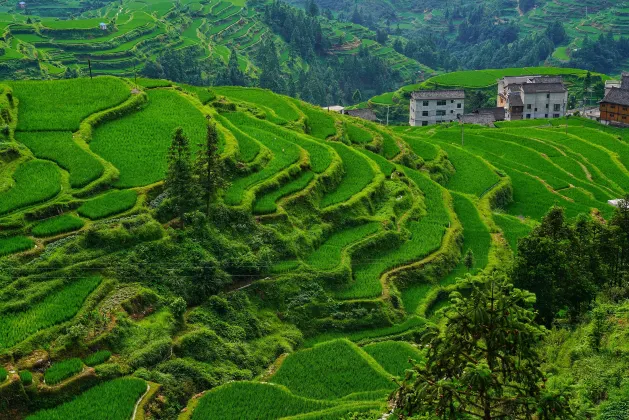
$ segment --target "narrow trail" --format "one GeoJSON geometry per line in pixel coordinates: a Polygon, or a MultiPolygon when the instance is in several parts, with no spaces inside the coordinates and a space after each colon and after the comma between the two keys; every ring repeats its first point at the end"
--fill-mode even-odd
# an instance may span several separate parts
{"type": "Polygon", "coordinates": [[[147,396],[151,389],[151,387],[149,383],[147,383],[147,388],[145,392],[138,400],[135,405],[134,411],[132,416],[132,420],[135,420],[137,417],[137,411],[139,407],[139,406],[146,396],[147,396]]]}

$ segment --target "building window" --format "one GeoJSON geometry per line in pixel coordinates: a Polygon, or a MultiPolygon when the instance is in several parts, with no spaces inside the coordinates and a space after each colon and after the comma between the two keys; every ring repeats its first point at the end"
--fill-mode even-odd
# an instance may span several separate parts
{"type": "Polygon", "coordinates": [[[531,114],[526,114],[526,118],[529,119],[531,119],[531,114]]]}
{"type": "Polygon", "coordinates": [[[527,104],[527,110],[531,110],[532,106],[531,104],[527,104]]]}
{"type": "Polygon", "coordinates": [[[550,98],[550,94],[547,94],[546,97],[548,100],[550,98]]]}
{"type": "Polygon", "coordinates": [[[455,113],[454,112],[454,110],[451,110],[451,114],[455,113]]]}
{"type": "Polygon", "coordinates": [[[422,116],[428,116],[429,114],[429,112],[427,111],[422,111],[422,116]]]}
{"type": "Polygon", "coordinates": [[[533,110],[536,112],[539,110],[536,108],[533,110]]]}
{"type": "Polygon", "coordinates": [[[451,100],[451,103],[454,103],[454,100],[451,100]]]}
{"type": "Polygon", "coordinates": [[[428,121],[422,121],[422,126],[427,126],[428,125],[428,121]]]}
{"type": "Polygon", "coordinates": [[[460,109],[462,105],[461,103],[458,103],[457,106],[458,109],[460,109]]]}
{"type": "Polygon", "coordinates": [[[610,113],[610,118],[614,118],[615,116],[615,114],[614,113],[610,113]]]}
{"type": "Polygon", "coordinates": [[[553,113],[553,118],[559,118],[560,116],[560,114],[555,113],[554,115],[553,113]]]}
{"type": "Polygon", "coordinates": [[[446,111],[444,110],[437,110],[436,113],[437,116],[444,116],[446,115],[446,111]]]}
{"type": "Polygon", "coordinates": [[[423,101],[423,106],[429,106],[429,101],[423,101]]]}
{"type": "Polygon", "coordinates": [[[610,107],[611,109],[615,109],[617,107],[615,105],[611,105],[610,107]]]}
{"type": "Polygon", "coordinates": [[[457,119],[460,119],[461,118],[461,114],[457,114],[457,119]]]}
{"type": "Polygon", "coordinates": [[[623,111],[627,111],[629,109],[627,107],[623,107],[623,111]]]}
{"type": "Polygon", "coordinates": [[[545,114],[545,118],[548,118],[548,114],[545,114]]]}
{"type": "Polygon", "coordinates": [[[437,106],[444,106],[446,105],[446,101],[444,100],[440,100],[438,101],[437,102],[437,106]]]}
{"type": "Polygon", "coordinates": [[[561,107],[560,109],[561,105],[559,104],[554,104],[554,111],[560,111],[561,107]]]}

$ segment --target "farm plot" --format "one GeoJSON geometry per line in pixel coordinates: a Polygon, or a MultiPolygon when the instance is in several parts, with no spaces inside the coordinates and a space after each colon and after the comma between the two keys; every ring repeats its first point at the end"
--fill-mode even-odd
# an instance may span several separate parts
{"type": "Polygon", "coordinates": [[[568,132],[572,135],[590,143],[600,146],[617,155],[620,162],[626,169],[629,169],[629,145],[610,134],[604,133],[601,131],[582,127],[580,128],[569,127],[568,132]]]}
{"type": "MultiPolygon", "coordinates": [[[[257,105],[261,106],[263,110],[267,111],[268,118],[270,113],[275,115],[279,120],[271,122],[280,123],[298,120],[301,116],[300,112],[293,105],[288,98],[284,98],[268,90],[256,88],[224,87],[218,87],[213,89],[217,94],[222,95],[235,100],[248,102],[257,105]]],[[[274,115],[270,115],[272,118],[274,115]]]]}
{"type": "Polygon", "coordinates": [[[275,190],[269,192],[257,197],[253,207],[253,212],[256,214],[267,214],[274,213],[277,209],[276,202],[281,199],[304,189],[315,177],[314,173],[310,171],[305,171],[297,178],[275,190]]]}
{"type": "Polygon", "coordinates": [[[54,363],[51,367],[47,369],[44,375],[44,380],[46,384],[51,385],[57,384],[81,372],[84,367],[83,362],[77,358],[74,358],[54,363]]]}
{"type": "Polygon", "coordinates": [[[147,389],[147,385],[145,381],[135,378],[121,378],[98,385],[83,393],[73,400],[54,408],[41,411],[27,418],[29,420],[99,420],[103,419],[114,420],[127,420],[131,418],[137,401],[147,389]]]}
{"type": "Polygon", "coordinates": [[[231,127],[231,123],[222,116],[219,115],[219,120],[223,126],[227,127],[237,140],[239,148],[239,156],[241,161],[247,163],[253,161],[260,152],[261,148],[259,142],[257,141],[247,134],[238,129],[234,129],[231,127]]]}
{"type": "Polygon", "coordinates": [[[448,189],[477,196],[480,196],[488,190],[499,181],[499,177],[486,162],[477,156],[462,149],[456,146],[441,143],[440,147],[445,150],[456,171],[450,178],[447,184],[448,189]]]}
{"type": "Polygon", "coordinates": [[[356,125],[349,123],[345,123],[345,129],[349,139],[352,143],[359,144],[364,144],[369,143],[373,141],[373,135],[368,131],[356,125]]]}
{"type": "Polygon", "coordinates": [[[29,308],[23,311],[0,314],[0,349],[9,348],[41,330],[71,319],[79,311],[88,295],[97,287],[101,279],[97,276],[74,281],[61,289],[49,295],[42,301],[34,304],[29,308]]]}
{"type": "Polygon", "coordinates": [[[73,141],[72,133],[68,131],[40,131],[36,132],[16,132],[16,140],[24,144],[31,149],[33,153],[37,158],[50,160],[55,162],[62,168],[69,172],[70,176],[70,183],[72,187],[79,188],[100,177],[104,171],[103,165],[93,156],[73,141]]]}
{"type": "Polygon", "coordinates": [[[239,419],[244,420],[275,419],[323,409],[338,406],[337,402],[321,401],[302,397],[292,394],[286,387],[272,384],[251,382],[234,382],[221,386],[210,391],[202,397],[192,416],[192,420],[198,420],[214,418],[221,419],[239,419]]]}
{"type": "Polygon", "coordinates": [[[33,248],[35,244],[32,240],[26,237],[22,236],[14,236],[16,237],[4,238],[0,238],[0,257],[27,250],[33,248]]]}
{"type": "Polygon", "coordinates": [[[171,90],[152,90],[148,92],[149,101],[147,106],[139,111],[95,128],[90,146],[93,151],[114,165],[120,172],[120,176],[115,185],[122,188],[150,185],[163,179],[167,168],[167,153],[176,127],[182,127],[189,140],[193,155],[200,143],[205,142],[207,122],[202,113],[182,96],[171,90]]]}
{"type": "Polygon", "coordinates": [[[532,228],[517,218],[503,214],[494,214],[493,219],[502,231],[505,238],[509,244],[514,255],[517,254],[517,247],[519,239],[529,234],[532,228]]]}
{"type": "Polygon", "coordinates": [[[54,163],[40,160],[32,160],[20,165],[13,174],[14,184],[11,188],[0,193],[0,215],[6,214],[23,207],[40,203],[48,200],[56,196],[61,190],[61,176],[57,167],[54,163]]]}
{"type": "Polygon", "coordinates": [[[349,200],[370,184],[376,175],[367,158],[362,155],[358,152],[340,143],[334,142],[330,142],[330,146],[334,148],[342,160],[345,171],[344,176],[339,184],[335,189],[323,196],[319,206],[323,208],[349,200]]]}
{"type": "Polygon", "coordinates": [[[426,161],[431,161],[437,157],[440,149],[439,146],[429,142],[417,137],[413,137],[409,135],[402,136],[404,141],[408,144],[415,153],[426,161]]]}
{"type": "Polygon", "coordinates": [[[409,362],[409,358],[418,361],[423,360],[423,355],[417,348],[406,342],[392,341],[383,341],[365,346],[362,349],[375,359],[386,371],[395,376],[400,377],[404,377],[405,371],[413,367],[409,362]]]}
{"type": "Polygon", "coordinates": [[[285,386],[295,394],[309,398],[324,399],[334,399],[343,397],[353,393],[359,392],[394,389],[395,385],[390,379],[390,375],[366,353],[354,344],[346,340],[336,340],[316,345],[311,349],[306,349],[290,355],[286,358],[276,373],[272,376],[271,381],[285,386]]]}
{"type": "Polygon", "coordinates": [[[307,257],[306,262],[310,266],[319,270],[331,270],[341,263],[342,254],[348,246],[361,240],[370,235],[376,233],[379,229],[379,223],[373,222],[339,231],[331,236],[312,253],[307,257]]]}
{"type": "Polygon", "coordinates": [[[14,95],[19,101],[18,109],[19,115],[17,131],[73,131],[78,130],[80,122],[91,114],[113,107],[121,103],[130,96],[130,88],[119,79],[111,77],[97,77],[93,79],[84,78],[69,80],[41,81],[25,81],[7,82],[13,89],[14,95]]]}
{"type": "Polygon", "coordinates": [[[37,237],[45,237],[73,231],[80,229],[84,226],[85,222],[81,219],[70,214],[65,214],[60,216],[54,217],[41,222],[35,225],[32,230],[32,234],[37,237]]]}
{"type": "Polygon", "coordinates": [[[132,208],[135,204],[137,200],[137,193],[132,190],[122,190],[109,192],[89,200],[79,207],[78,213],[83,216],[93,220],[101,219],[110,216],[121,213],[132,208]]]}
{"type": "Polygon", "coordinates": [[[358,149],[360,152],[372,160],[376,162],[382,172],[385,176],[390,177],[397,167],[392,163],[380,155],[377,154],[365,149],[358,149]]]}
{"type": "Polygon", "coordinates": [[[307,126],[309,129],[309,134],[317,138],[324,140],[336,134],[335,119],[325,111],[319,110],[309,106],[301,104],[295,100],[293,102],[307,118],[307,126]]]}

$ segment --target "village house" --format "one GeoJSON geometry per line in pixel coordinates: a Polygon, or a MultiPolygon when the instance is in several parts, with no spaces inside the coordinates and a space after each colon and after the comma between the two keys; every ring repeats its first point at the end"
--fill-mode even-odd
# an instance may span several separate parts
{"type": "Polygon", "coordinates": [[[102,21],[99,25],[99,28],[102,30],[106,31],[107,29],[107,24],[103,22],[102,21]]]}
{"type": "Polygon", "coordinates": [[[568,100],[568,92],[561,77],[537,76],[509,76],[498,80],[498,89],[497,106],[505,109],[505,121],[513,120],[564,117],[568,100]]]}
{"type": "Polygon", "coordinates": [[[465,94],[464,90],[425,90],[423,91],[416,91],[411,94],[409,124],[412,126],[425,126],[456,121],[463,115],[464,107],[465,94]]]}
{"type": "Polygon", "coordinates": [[[629,73],[623,73],[619,87],[613,86],[607,91],[603,100],[599,102],[600,116],[600,122],[607,125],[629,126],[629,73]]]}

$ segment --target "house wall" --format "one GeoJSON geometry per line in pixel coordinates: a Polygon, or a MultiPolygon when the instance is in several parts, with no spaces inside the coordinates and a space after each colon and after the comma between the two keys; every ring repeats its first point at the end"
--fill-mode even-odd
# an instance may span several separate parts
{"type": "Polygon", "coordinates": [[[626,124],[629,125],[629,107],[620,105],[601,102],[600,107],[600,121],[607,124],[612,123],[626,124]]]}
{"type": "Polygon", "coordinates": [[[523,93],[523,99],[524,107],[522,119],[556,118],[565,116],[565,107],[567,106],[568,96],[567,92],[565,93],[549,93],[542,92],[538,93],[523,93]]]}
{"type": "Polygon", "coordinates": [[[439,123],[457,121],[458,117],[464,114],[464,99],[445,99],[445,105],[438,105],[439,100],[435,99],[425,100],[419,100],[411,99],[410,104],[410,115],[409,124],[412,126],[433,125],[439,123]],[[437,115],[437,111],[444,111],[446,115],[437,115]],[[425,101],[428,105],[423,105],[425,101]],[[423,115],[425,111],[428,115],[423,115]]]}

